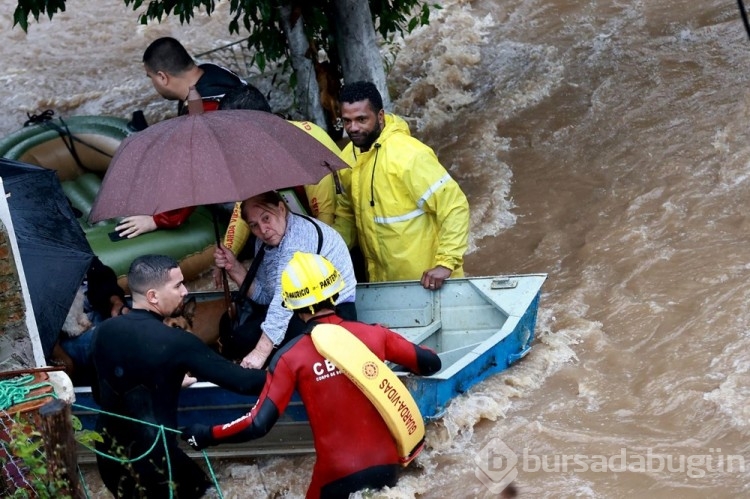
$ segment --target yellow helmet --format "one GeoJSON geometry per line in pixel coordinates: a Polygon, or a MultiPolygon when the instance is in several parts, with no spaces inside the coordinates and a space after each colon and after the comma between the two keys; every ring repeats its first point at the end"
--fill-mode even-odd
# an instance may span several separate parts
{"type": "Polygon", "coordinates": [[[337,269],[323,256],[311,253],[295,252],[293,256],[282,273],[281,280],[283,301],[285,307],[294,310],[314,305],[323,301],[333,296],[344,288],[344,281],[337,269]]]}

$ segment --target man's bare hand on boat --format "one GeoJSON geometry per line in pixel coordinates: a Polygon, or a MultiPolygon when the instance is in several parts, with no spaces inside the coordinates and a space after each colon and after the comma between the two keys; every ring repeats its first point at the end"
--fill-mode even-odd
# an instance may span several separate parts
{"type": "Polygon", "coordinates": [[[424,271],[421,281],[422,286],[426,289],[431,290],[437,290],[441,288],[445,279],[449,278],[452,272],[451,270],[443,266],[439,265],[431,269],[424,271]]]}
{"type": "Polygon", "coordinates": [[[157,229],[157,226],[153,217],[149,215],[136,215],[123,218],[119,225],[117,225],[115,229],[121,237],[133,238],[145,233],[151,232],[157,229]]]}

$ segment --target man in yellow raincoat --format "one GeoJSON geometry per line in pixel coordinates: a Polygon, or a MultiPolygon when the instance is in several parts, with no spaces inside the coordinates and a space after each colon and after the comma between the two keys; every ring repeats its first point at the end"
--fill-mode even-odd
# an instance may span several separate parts
{"type": "Polygon", "coordinates": [[[351,248],[357,241],[364,256],[368,280],[372,282],[420,279],[425,289],[439,289],[447,277],[463,277],[463,256],[468,247],[469,205],[464,193],[440,163],[432,149],[410,135],[408,126],[402,118],[383,112],[382,98],[375,85],[369,82],[356,82],[344,86],[340,95],[341,111],[345,129],[352,142],[343,149],[341,157],[352,166],[350,175],[344,178],[345,194],[338,199],[334,226],[351,248]]]}

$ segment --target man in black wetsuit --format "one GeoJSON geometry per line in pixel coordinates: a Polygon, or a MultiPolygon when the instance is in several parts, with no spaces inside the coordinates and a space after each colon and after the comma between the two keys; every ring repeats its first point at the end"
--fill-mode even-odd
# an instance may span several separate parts
{"type": "Polygon", "coordinates": [[[135,462],[123,463],[97,455],[97,464],[104,484],[115,497],[170,498],[169,481],[174,485],[174,498],[200,498],[211,484],[203,470],[178,447],[175,433],[168,430],[177,428],[178,399],[183,379],[186,373],[243,394],[258,395],[267,377],[265,371],[243,368],[223,358],[191,333],[165,325],[161,320],[177,311],[187,294],[181,270],[172,258],[159,255],[146,255],[133,260],[128,275],[128,282],[134,303],[130,313],[107,320],[96,329],[93,341],[93,359],[98,382],[94,389],[95,398],[103,410],[150,424],[146,424],[103,414],[98,417],[97,430],[104,438],[104,443],[97,443],[97,449],[121,460],[138,458],[154,446],[147,456],[135,462]],[[157,425],[166,427],[167,457],[157,425]]]}

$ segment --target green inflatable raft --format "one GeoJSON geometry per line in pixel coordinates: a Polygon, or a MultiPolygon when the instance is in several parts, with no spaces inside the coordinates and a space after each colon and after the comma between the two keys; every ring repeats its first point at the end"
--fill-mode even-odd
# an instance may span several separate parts
{"type": "Polygon", "coordinates": [[[76,116],[62,119],[54,118],[32,124],[0,139],[0,156],[55,170],[72,205],[83,213],[79,221],[95,254],[118,274],[120,285],[127,290],[126,274],[133,259],[143,254],[152,253],[169,255],[178,261],[186,280],[193,280],[213,265],[213,252],[216,242],[212,218],[207,208],[199,207],[183,225],[176,229],[162,229],[130,239],[111,241],[109,235],[117,224],[117,220],[108,220],[92,224],[88,222],[88,215],[110,161],[121,141],[133,132],[123,118],[104,116],[76,116]]]}

